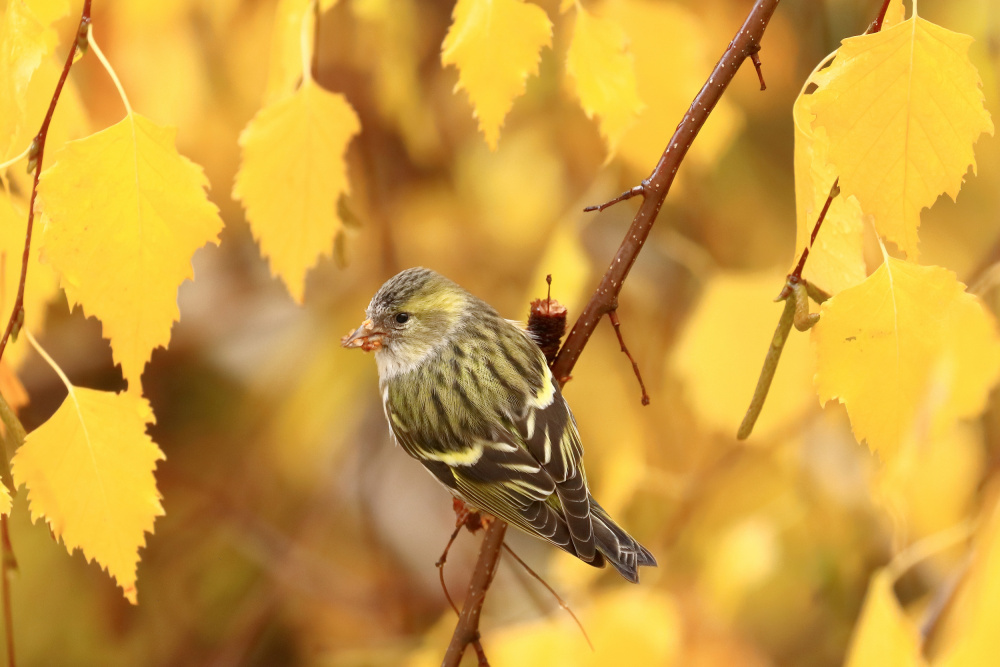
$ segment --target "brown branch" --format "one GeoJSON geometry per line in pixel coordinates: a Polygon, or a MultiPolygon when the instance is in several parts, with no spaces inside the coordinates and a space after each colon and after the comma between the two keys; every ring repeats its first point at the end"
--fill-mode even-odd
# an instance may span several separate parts
{"type": "MultiPolygon", "coordinates": [[[[507,524],[499,519],[494,519],[486,529],[476,566],[469,586],[469,590],[458,622],[442,663],[442,667],[457,667],[460,663],[466,648],[470,643],[478,643],[479,637],[478,624],[487,590],[493,579],[500,556],[507,524]]],[[[485,657],[480,646],[476,649],[480,664],[484,664],[485,657]]]]}
{"type": "MultiPolygon", "coordinates": [[[[779,0],[757,0],[746,19],[678,126],[650,177],[611,201],[586,210],[601,210],[620,201],[642,194],[643,201],[625,238],[596,291],[580,316],[555,360],[551,364],[554,377],[562,385],[568,380],[573,368],[600,319],[614,310],[622,285],[646,239],[688,149],[738,70],[743,61],[759,50],[760,41],[779,0]]],[[[441,667],[458,666],[467,645],[479,636],[478,623],[486,589],[492,579],[501,550],[506,524],[498,519],[492,522],[486,532],[465,604],[441,667]]],[[[485,656],[479,653],[481,664],[485,656]]]]}
{"type": "Polygon", "coordinates": [[[32,143],[29,155],[29,163],[34,169],[33,185],[30,200],[22,263],[17,294],[12,311],[0,343],[0,357],[1,359],[9,338],[13,334],[15,338],[24,320],[24,295],[34,218],[34,212],[40,175],[48,132],[55,109],[78,49],[82,50],[86,48],[87,30],[90,24],[91,0],[84,0],[82,12],[76,37],[71,43],[69,52],[42,124],[32,143]]]}
{"type": "Polygon", "coordinates": [[[570,332],[552,368],[555,377],[562,381],[570,376],[571,372],[600,319],[613,309],[624,282],[649,233],[687,151],[743,62],[759,49],[761,39],[779,0],[757,0],[747,17],[682,119],[650,177],[621,197],[627,198],[641,193],[643,201],[623,241],[594,294],[570,332]]]}

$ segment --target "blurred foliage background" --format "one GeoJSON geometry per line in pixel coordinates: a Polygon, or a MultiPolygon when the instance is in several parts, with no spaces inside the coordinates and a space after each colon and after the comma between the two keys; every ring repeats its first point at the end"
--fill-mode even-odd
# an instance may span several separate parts
{"type": "MultiPolygon", "coordinates": [[[[339,349],[339,337],[358,324],[374,290],[399,269],[424,264],[449,276],[512,318],[526,319],[529,300],[545,294],[544,275],[553,274],[553,295],[576,317],[610,261],[638,204],[628,201],[596,215],[581,212],[646,178],[675,126],[753,3],[748,0],[614,0],[584,4],[616,16],[628,34],[647,111],[613,157],[573,96],[563,66],[571,23],[554,0],[538,1],[555,24],[553,43],[504,124],[497,152],[488,151],[453,68],[442,69],[439,52],[454,3],[416,0],[342,0],[321,16],[316,79],[326,88],[344,93],[361,117],[362,131],[349,148],[351,226],[340,258],[326,257],[309,276],[305,306],[296,306],[268,269],[230,192],[239,160],[237,138],[264,96],[277,1],[122,0],[94,5],[94,29],[138,112],[178,128],[178,149],[205,168],[226,224],[220,243],[195,255],[196,280],[180,288],[181,318],[168,349],[155,352],[143,380],[158,422],[150,431],[167,456],[156,472],[165,508],[139,564],[139,606],[131,607],[100,568],[54,543],[44,525],[31,525],[20,496],[12,520],[12,543],[21,569],[12,588],[16,652],[26,665],[438,665],[454,624],[434,566],[454,525],[450,497],[388,438],[372,357],[339,349]]],[[[510,545],[561,593],[584,622],[595,652],[545,590],[506,558],[486,603],[482,640],[494,665],[825,665],[844,661],[872,572],[915,543],[993,508],[1000,443],[1000,404],[900,467],[887,468],[854,440],[843,408],[817,404],[807,336],[793,334],[757,430],[747,443],[734,440],[782,306],[772,302],[793,259],[795,232],[791,106],[807,74],[842,38],[863,32],[879,9],[875,0],[782,3],[768,28],[761,53],[768,90],[761,94],[752,68],[741,71],[696,143],[624,288],[619,309],[624,333],[653,397],[647,408],[609,324],[598,328],[565,390],[585,440],[588,477],[602,504],[655,553],[660,565],[634,587],[522,535],[509,534],[510,545]]],[[[923,262],[948,267],[970,282],[996,259],[1000,154],[996,138],[983,137],[975,148],[979,169],[956,202],[942,200],[923,216],[923,262]]],[[[41,341],[78,385],[114,389],[122,383],[98,324],[62,303],[51,304],[41,341]]],[[[993,0],[924,1],[921,15],[976,39],[971,55],[983,79],[987,109],[999,109],[1000,9],[993,0]]],[[[118,120],[122,109],[110,81],[92,58],[83,58],[71,75],[87,126],[95,130],[118,120]]],[[[917,607],[961,566],[965,548],[936,551],[898,580],[896,595],[917,607]]],[[[52,413],[66,390],[32,351],[19,372],[32,400],[21,415],[29,431],[52,413]]],[[[479,539],[462,533],[450,555],[444,578],[459,599],[472,569],[479,539]]],[[[64,40],[76,30],[71,17],[57,25],[64,40]]]]}

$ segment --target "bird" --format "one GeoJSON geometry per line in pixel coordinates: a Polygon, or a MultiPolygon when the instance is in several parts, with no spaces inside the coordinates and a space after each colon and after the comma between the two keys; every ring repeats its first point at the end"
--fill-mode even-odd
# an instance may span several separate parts
{"type": "Polygon", "coordinates": [[[397,444],[465,504],[551,543],[596,568],[609,563],[627,580],[637,584],[639,566],[657,566],[653,555],[620,527],[590,494],[583,463],[583,448],[575,419],[537,343],[517,323],[504,319],[493,307],[434,270],[418,267],[404,270],[385,282],[370,301],[361,326],[341,339],[342,346],[374,352],[385,415],[397,444]]]}

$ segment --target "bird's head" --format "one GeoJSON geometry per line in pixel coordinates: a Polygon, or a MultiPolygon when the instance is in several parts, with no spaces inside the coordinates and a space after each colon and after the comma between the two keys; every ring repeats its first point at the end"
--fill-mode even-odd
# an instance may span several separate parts
{"type": "Polygon", "coordinates": [[[448,335],[459,322],[467,308],[468,293],[456,284],[431,270],[417,267],[401,272],[386,282],[373,297],[366,311],[366,319],[357,330],[342,339],[342,346],[376,352],[382,368],[384,362],[395,368],[413,367],[436,348],[447,341],[448,335]]]}

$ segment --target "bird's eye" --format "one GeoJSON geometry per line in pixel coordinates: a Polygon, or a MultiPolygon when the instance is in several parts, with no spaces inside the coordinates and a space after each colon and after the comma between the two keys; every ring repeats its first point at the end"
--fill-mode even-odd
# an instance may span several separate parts
{"type": "Polygon", "coordinates": [[[395,317],[396,323],[401,324],[405,324],[409,319],[410,315],[405,312],[399,312],[395,317]]]}

